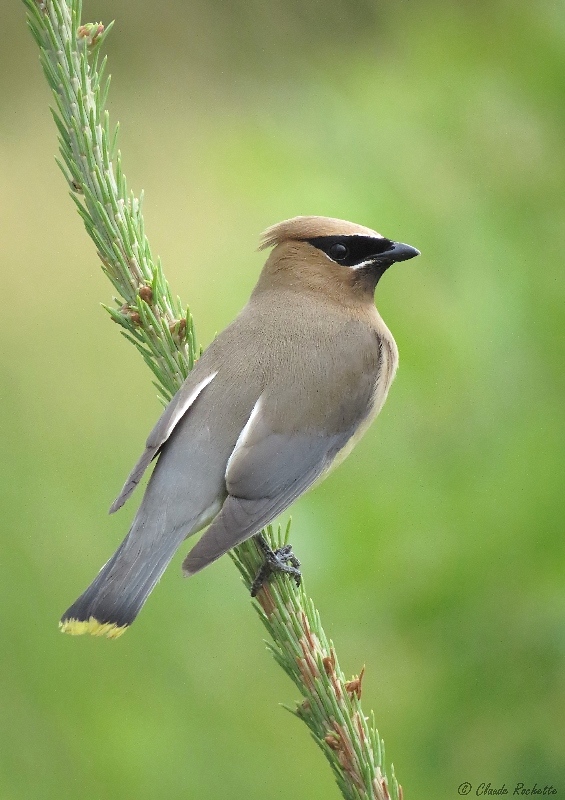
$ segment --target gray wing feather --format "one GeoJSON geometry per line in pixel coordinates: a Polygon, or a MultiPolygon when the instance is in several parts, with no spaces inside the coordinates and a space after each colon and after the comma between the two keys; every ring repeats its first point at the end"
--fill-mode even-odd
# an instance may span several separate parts
{"type": "Polygon", "coordinates": [[[194,574],[258,531],[286,509],[293,501],[310,487],[331,463],[336,454],[350,437],[350,433],[333,435],[299,434],[293,435],[271,434],[252,445],[247,445],[235,451],[227,472],[226,479],[229,494],[216,518],[208,529],[183,562],[183,572],[187,575],[194,574]]]}
{"type": "Polygon", "coordinates": [[[226,487],[229,494],[233,496],[248,499],[274,498],[288,491],[296,482],[300,483],[311,470],[324,467],[329,454],[337,452],[353,432],[330,434],[323,432],[274,432],[274,423],[268,416],[269,412],[273,415],[273,406],[261,396],[256,403],[247,423],[241,433],[226,468],[226,487]]]}
{"type": "Polygon", "coordinates": [[[113,513],[123,506],[137,486],[150,463],[158,454],[162,446],[168,439],[178,423],[194,403],[203,390],[217,375],[217,370],[196,384],[189,378],[169,403],[147,439],[145,449],[127,479],[120,494],[110,508],[109,513],[113,513]]]}

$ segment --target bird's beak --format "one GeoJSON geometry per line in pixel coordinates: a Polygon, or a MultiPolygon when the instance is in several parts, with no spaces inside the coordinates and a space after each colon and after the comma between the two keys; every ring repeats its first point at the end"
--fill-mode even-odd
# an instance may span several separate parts
{"type": "Polygon", "coordinates": [[[391,246],[388,250],[381,254],[381,258],[383,257],[390,263],[404,261],[420,255],[420,251],[410,245],[398,242],[392,242],[391,246]]]}

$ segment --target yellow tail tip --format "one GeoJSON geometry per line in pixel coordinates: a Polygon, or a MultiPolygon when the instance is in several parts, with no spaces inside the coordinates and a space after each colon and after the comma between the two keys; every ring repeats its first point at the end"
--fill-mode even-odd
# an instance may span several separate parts
{"type": "Polygon", "coordinates": [[[114,639],[120,637],[127,629],[129,625],[119,626],[112,622],[102,623],[95,618],[91,616],[88,620],[66,619],[59,623],[59,627],[62,633],[66,633],[74,636],[78,635],[89,634],[95,636],[105,636],[110,639],[114,639]]]}

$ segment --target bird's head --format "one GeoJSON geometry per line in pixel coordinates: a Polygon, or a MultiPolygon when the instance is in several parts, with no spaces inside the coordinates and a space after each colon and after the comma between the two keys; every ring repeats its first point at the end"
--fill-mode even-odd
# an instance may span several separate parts
{"type": "Polygon", "coordinates": [[[263,233],[260,249],[274,248],[265,266],[260,283],[265,286],[274,285],[300,289],[329,290],[349,290],[364,296],[373,295],[375,287],[383,273],[395,262],[407,260],[420,254],[414,247],[384,237],[376,231],[354,223],[334,218],[311,216],[299,216],[282,222],[269,228],[263,233]]]}

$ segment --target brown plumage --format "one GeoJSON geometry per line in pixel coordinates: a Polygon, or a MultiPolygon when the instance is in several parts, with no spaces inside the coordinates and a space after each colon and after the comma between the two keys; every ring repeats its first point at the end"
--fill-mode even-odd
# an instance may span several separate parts
{"type": "Polygon", "coordinates": [[[159,457],[128,536],[88,589],[63,616],[62,627],[72,633],[91,632],[115,635],[129,625],[184,538],[212,523],[182,564],[185,574],[194,574],[269,523],[349,452],[383,405],[399,360],[394,339],[375,308],[372,294],[381,275],[392,262],[413,257],[419,251],[384,238],[373,230],[348,222],[324,217],[297,217],[267,229],[260,246],[273,248],[247,305],[233,322],[209,346],[149,436],[145,450],[111,509],[115,511],[128,499],[153,457],[159,457]]]}
{"type": "Polygon", "coordinates": [[[311,238],[324,236],[345,235],[351,235],[375,237],[381,237],[376,231],[358,224],[334,218],[314,216],[298,216],[273,225],[266,229],[261,236],[260,250],[271,248],[285,241],[306,241],[311,238]]]}

